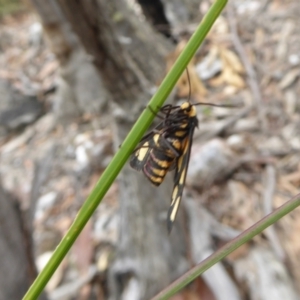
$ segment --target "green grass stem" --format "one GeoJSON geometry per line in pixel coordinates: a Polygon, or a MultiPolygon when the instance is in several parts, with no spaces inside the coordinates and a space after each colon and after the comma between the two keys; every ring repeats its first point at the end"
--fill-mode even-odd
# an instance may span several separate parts
{"type": "Polygon", "coordinates": [[[258,222],[219,249],[175,281],[151,300],[164,300],[168,299],[179,291],[194,280],[203,273],[225,257],[260,233],[268,227],[276,222],[284,216],[289,213],[300,205],[300,193],[293,198],[266,216],[258,222]]]}

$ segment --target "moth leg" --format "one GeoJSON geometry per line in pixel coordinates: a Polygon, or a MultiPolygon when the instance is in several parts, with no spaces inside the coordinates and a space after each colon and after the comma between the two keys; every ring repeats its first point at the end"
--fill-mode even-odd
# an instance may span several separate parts
{"type": "Polygon", "coordinates": [[[182,154],[180,153],[179,153],[171,143],[166,139],[164,135],[162,135],[161,138],[164,145],[165,146],[171,151],[172,151],[172,152],[175,156],[177,158],[182,154]]]}
{"type": "Polygon", "coordinates": [[[151,106],[149,105],[147,106],[152,113],[157,117],[161,119],[165,119],[169,117],[170,114],[172,109],[172,105],[168,104],[168,105],[163,106],[158,113],[155,113],[151,106]],[[159,113],[161,113],[164,115],[159,115],[159,113]]]}
{"type": "Polygon", "coordinates": [[[150,111],[152,112],[152,114],[161,119],[165,119],[165,116],[162,116],[155,112],[154,111],[149,104],[148,106],[147,106],[150,111]]]}

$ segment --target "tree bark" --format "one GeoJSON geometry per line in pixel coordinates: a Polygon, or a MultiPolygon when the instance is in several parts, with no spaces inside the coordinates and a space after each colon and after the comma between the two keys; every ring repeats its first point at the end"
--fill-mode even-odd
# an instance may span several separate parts
{"type": "Polygon", "coordinates": [[[169,38],[171,37],[171,27],[169,22],[165,14],[164,8],[162,2],[159,0],[138,0],[137,2],[139,3],[144,14],[146,19],[160,32],[164,35],[169,38]]]}
{"type": "MultiPolygon", "coordinates": [[[[147,22],[142,22],[130,12],[124,1],[113,0],[109,1],[102,0],[84,1],[60,0],[59,2],[78,36],[88,53],[92,55],[95,64],[113,100],[112,106],[115,119],[113,125],[115,129],[115,144],[120,145],[132,126],[137,116],[145,106],[151,95],[151,89],[162,76],[165,64],[163,59],[170,47],[161,35],[155,33],[147,22]]],[[[169,237],[166,228],[166,215],[171,195],[171,184],[170,180],[158,188],[153,187],[142,175],[126,166],[119,177],[120,225],[120,234],[115,261],[109,272],[109,299],[148,299],[175,278],[179,276],[187,267],[185,246],[182,242],[183,238],[183,231],[178,221],[169,237]]]]}
{"type": "Polygon", "coordinates": [[[201,1],[197,0],[160,0],[163,4],[164,9],[167,19],[173,28],[177,28],[187,24],[188,23],[197,21],[201,20],[200,9],[200,5],[201,1]]]}
{"type": "Polygon", "coordinates": [[[107,96],[102,87],[102,80],[94,65],[84,50],[80,42],[67,21],[60,6],[56,0],[42,1],[44,0],[31,0],[32,4],[38,13],[41,19],[45,35],[51,50],[56,56],[60,62],[60,76],[57,85],[57,90],[54,109],[55,116],[61,124],[69,124],[74,118],[84,114],[96,114],[104,110],[107,104],[107,96]]]}
{"type": "Polygon", "coordinates": [[[31,235],[26,227],[20,210],[17,201],[7,194],[4,191],[0,183],[0,218],[1,222],[0,231],[0,255],[1,259],[0,268],[0,299],[21,299],[24,295],[36,276],[36,272],[32,255],[31,240],[31,235]]]}

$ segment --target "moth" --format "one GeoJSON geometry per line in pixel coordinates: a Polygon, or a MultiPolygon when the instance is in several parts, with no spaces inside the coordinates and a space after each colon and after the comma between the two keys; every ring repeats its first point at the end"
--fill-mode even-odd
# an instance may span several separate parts
{"type": "Polygon", "coordinates": [[[134,169],[143,173],[153,185],[158,186],[162,183],[167,173],[175,168],[174,179],[174,185],[170,205],[167,216],[167,227],[169,234],[171,230],[176,217],[181,200],[186,179],[192,144],[194,131],[198,124],[196,105],[203,105],[229,107],[226,105],[220,105],[208,103],[199,103],[193,104],[188,101],[186,101],[180,105],[173,105],[167,104],[160,109],[159,116],[162,120],[155,128],[143,137],[138,146],[134,151],[130,159],[130,166],[134,169]]]}

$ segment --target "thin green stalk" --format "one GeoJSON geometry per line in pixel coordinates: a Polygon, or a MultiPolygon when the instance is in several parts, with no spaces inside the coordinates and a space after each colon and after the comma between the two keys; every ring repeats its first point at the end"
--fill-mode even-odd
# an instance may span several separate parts
{"type": "MultiPolygon", "coordinates": [[[[126,162],[128,158],[150,125],[154,118],[154,114],[149,109],[145,109],[140,117],[137,121],[120,148],[102,175],[94,189],[83,205],[69,230],[56,249],[48,263],[38,276],[24,297],[23,300],[32,300],[38,297],[53,274],[73,244],[85,225],[96,209],[113,182],[126,162]]],[[[149,104],[154,111],[158,111],[170,93],[182,73],[202,42],[215,21],[227,3],[227,0],[217,0],[212,6],[202,21],[168,74],[155,94],[152,98],[149,104]]]]}
{"type": "Polygon", "coordinates": [[[200,263],[186,273],[153,298],[152,300],[164,300],[168,299],[179,291],[194,280],[204,272],[210,268],[215,264],[224,258],[235,250],[271,225],[290,212],[300,205],[300,194],[291,199],[255,224],[231,241],[229,242],[200,263]]]}

